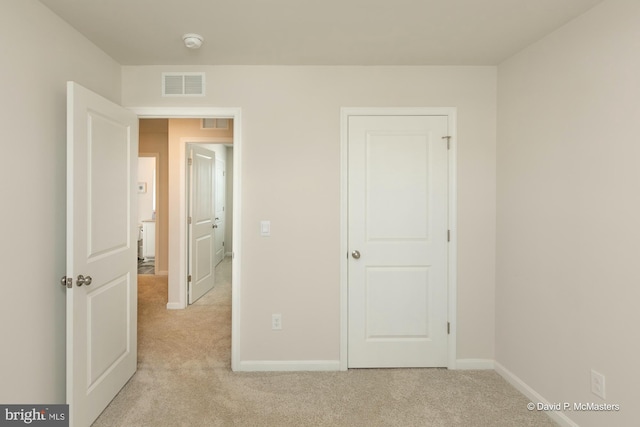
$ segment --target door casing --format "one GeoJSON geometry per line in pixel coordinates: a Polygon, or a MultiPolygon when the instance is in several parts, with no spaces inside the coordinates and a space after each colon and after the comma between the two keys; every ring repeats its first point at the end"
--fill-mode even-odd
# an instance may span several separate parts
{"type": "Polygon", "coordinates": [[[450,234],[450,240],[448,248],[448,304],[447,308],[450,331],[448,343],[448,369],[456,369],[456,361],[457,315],[456,311],[457,295],[457,190],[457,133],[457,109],[453,107],[424,108],[420,107],[396,108],[352,108],[342,107],[341,112],[341,191],[340,270],[340,336],[340,370],[348,370],[348,221],[348,124],[350,116],[398,116],[431,115],[447,116],[449,123],[450,146],[449,150],[448,199],[448,218],[450,234]]]}
{"type": "MultiPolygon", "coordinates": [[[[233,119],[233,129],[234,133],[233,142],[234,149],[233,170],[233,222],[232,231],[234,238],[232,257],[232,325],[231,366],[234,371],[239,369],[240,329],[241,261],[242,250],[241,245],[241,209],[242,143],[241,108],[173,107],[130,107],[129,109],[137,114],[139,119],[168,118],[228,118],[233,119]]],[[[187,219],[186,209],[181,208],[176,219],[169,215],[170,237],[174,228],[178,229],[178,239],[174,244],[177,251],[169,253],[169,288],[179,295],[178,301],[167,303],[167,309],[184,309],[187,305],[187,260],[186,247],[187,219]]],[[[177,175],[177,184],[180,190],[178,197],[174,201],[175,193],[170,191],[169,198],[170,205],[186,207],[186,142],[202,142],[192,138],[182,138],[179,147],[174,147],[176,155],[170,159],[170,165],[175,161],[181,169],[177,175]]],[[[207,138],[207,142],[230,142],[226,139],[218,141],[213,138],[207,138]]],[[[173,154],[173,149],[169,147],[173,154]]]]}

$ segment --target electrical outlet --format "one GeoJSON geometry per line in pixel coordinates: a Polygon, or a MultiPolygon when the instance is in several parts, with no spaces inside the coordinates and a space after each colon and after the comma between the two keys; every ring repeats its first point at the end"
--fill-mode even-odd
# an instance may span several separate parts
{"type": "Polygon", "coordinates": [[[605,376],[599,373],[592,369],[591,372],[591,392],[603,399],[605,399],[605,376]]]}
{"type": "Polygon", "coordinates": [[[281,330],[282,328],[282,315],[280,314],[272,314],[272,330],[281,330]]]}

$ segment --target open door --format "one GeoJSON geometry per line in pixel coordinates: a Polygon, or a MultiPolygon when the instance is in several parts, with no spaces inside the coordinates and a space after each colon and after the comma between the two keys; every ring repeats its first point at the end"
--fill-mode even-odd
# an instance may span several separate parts
{"type": "Polygon", "coordinates": [[[189,231],[188,235],[189,245],[188,263],[189,267],[188,279],[189,305],[193,303],[213,288],[215,281],[215,230],[217,226],[215,219],[215,152],[196,145],[188,145],[188,154],[189,176],[188,180],[189,194],[189,231]]]}
{"type": "Polygon", "coordinates": [[[135,114],[70,81],[67,87],[67,132],[67,268],[65,281],[67,288],[67,402],[70,406],[70,426],[79,427],[90,426],[137,369],[137,280],[136,263],[137,241],[137,208],[136,193],[138,138],[138,120],[135,114]]]}

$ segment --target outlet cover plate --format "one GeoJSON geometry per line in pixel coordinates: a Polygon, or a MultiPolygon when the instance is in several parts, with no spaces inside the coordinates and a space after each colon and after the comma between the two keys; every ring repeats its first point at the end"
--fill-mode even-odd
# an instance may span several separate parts
{"type": "Polygon", "coordinates": [[[282,315],[280,314],[272,314],[272,330],[282,330],[282,315]]]}

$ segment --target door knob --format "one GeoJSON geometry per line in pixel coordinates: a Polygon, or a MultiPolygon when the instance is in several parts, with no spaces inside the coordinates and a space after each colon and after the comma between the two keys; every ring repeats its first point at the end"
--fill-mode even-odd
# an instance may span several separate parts
{"type": "Polygon", "coordinates": [[[64,286],[68,288],[71,288],[72,286],[72,278],[70,277],[64,276],[61,278],[61,282],[62,286],[64,286]]]}
{"type": "Polygon", "coordinates": [[[351,254],[354,259],[359,259],[361,255],[359,251],[357,250],[353,250],[351,254]]]}
{"type": "Polygon", "coordinates": [[[77,286],[81,286],[84,285],[88,286],[91,284],[92,280],[91,276],[86,276],[86,277],[82,275],[78,275],[77,282],[77,286]]]}

